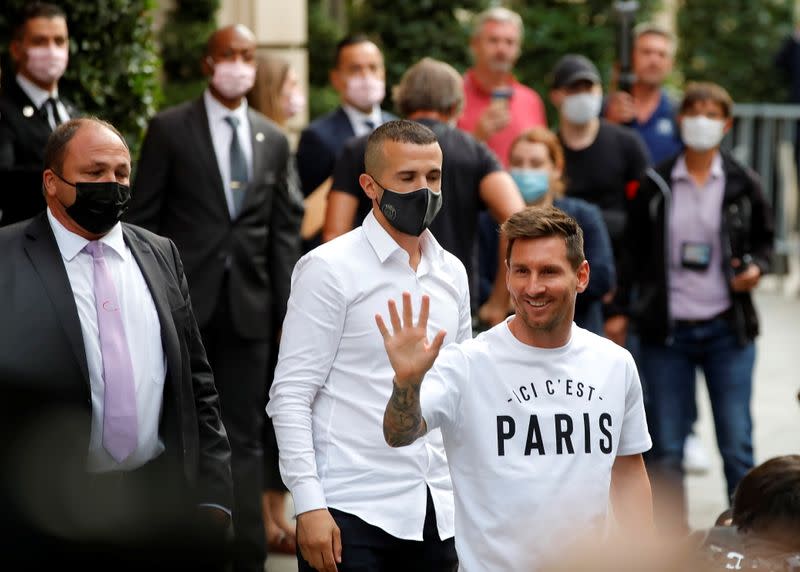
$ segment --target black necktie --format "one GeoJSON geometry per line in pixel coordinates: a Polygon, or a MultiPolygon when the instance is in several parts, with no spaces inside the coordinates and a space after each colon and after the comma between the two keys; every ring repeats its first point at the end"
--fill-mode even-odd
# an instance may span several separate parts
{"type": "MultiPolygon", "coordinates": [[[[59,101],[53,97],[49,97],[45,102],[44,107],[49,110],[49,116],[51,116],[54,123],[56,127],[65,121],[59,112],[57,102],[59,101]]],[[[49,117],[48,118],[48,122],[50,122],[49,117]]],[[[51,122],[51,128],[53,125],[51,122]]]]}
{"type": "Polygon", "coordinates": [[[375,128],[375,124],[371,119],[367,119],[362,123],[368,128],[370,132],[374,130],[375,128]]]}
{"type": "Polygon", "coordinates": [[[232,132],[232,137],[230,147],[230,182],[234,207],[234,214],[238,214],[242,205],[248,180],[248,172],[246,159],[238,138],[238,131],[239,119],[233,116],[226,116],[225,121],[231,126],[232,132]]]}

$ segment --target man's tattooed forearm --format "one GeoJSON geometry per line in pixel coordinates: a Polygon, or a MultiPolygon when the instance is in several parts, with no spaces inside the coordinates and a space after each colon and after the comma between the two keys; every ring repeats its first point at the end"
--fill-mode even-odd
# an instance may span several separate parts
{"type": "Polygon", "coordinates": [[[390,446],[397,447],[410,444],[424,432],[424,421],[422,417],[419,397],[420,385],[404,387],[399,387],[393,381],[393,392],[385,410],[384,421],[384,435],[387,442],[390,446]]]}

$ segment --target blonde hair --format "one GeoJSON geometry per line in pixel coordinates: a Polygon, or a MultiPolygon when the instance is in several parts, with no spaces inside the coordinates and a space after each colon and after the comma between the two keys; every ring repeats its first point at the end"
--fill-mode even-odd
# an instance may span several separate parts
{"type": "Polygon", "coordinates": [[[281,103],[281,93],[289,72],[290,66],[286,60],[272,55],[258,54],[256,58],[256,76],[254,86],[247,95],[248,105],[252,107],[282,127],[286,121],[281,103]]]}

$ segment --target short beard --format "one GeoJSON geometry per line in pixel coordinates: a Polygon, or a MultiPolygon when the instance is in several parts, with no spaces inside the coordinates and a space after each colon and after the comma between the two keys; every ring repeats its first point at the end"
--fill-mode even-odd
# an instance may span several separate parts
{"type": "Polygon", "coordinates": [[[521,306],[525,304],[525,302],[519,302],[515,299],[512,298],[516,312],[516,316],[520,318],[526,326],[532,330],[543,332],[552,332],[558,325],[561,317],[557,315],[550,320],[544,323],[535,323],[530,321],[527,314],[521,306]]]}

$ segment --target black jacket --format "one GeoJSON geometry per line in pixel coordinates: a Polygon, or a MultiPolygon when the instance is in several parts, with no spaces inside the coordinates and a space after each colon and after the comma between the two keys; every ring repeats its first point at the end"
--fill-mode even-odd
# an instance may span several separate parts
{"type": "MultiPolygon", "coordinates": [[[[17,549],[6,534],[31,542],[30,526],[47,537],[59,530],[29,517],[39,502],[60,526],[73,522],[77,513],[69,499],[80,499],[79,507],[90,507],[104,513],[103,496],[93,487],[85,470],[92,414],[90,381],[80,320],[65,266],[45,213],[31,220],[0,229],[0,370],[0,428],[4,437],[0,447],[0,530],[0,547],[17,549]]],[[[170,241],[135,226],[123,225],[123,236],[146,281],[158,315],[167,370],[160,416],[159,437],[165,445],[163,478],[147,498],[152,503],[161,490],[184,495],[191,502],[233,507],[229,441],[220,417],[219,400],[190,301],[187,283],[176,247],[170,241]]]]}
{"type": "MultiPolygon", "coordinates": [[[[17,81],[12,78],[6,85],[0,100],[0,189],[0,226],[8,225],[31,217],[45,209],[45,203],[41,189],[44,158],[44,148],[52,130],[46,118],[22,89],[17,81]]],[[[80,113],[69,101],[61,97],[61,101],[71,118],[79,117],[80,113]]]]}
{"type": "Polygon", "coordinates": [[[125,219],[174,240],[184,263],[198,324],[205,327],[218,303],[226,267],[229,277],[230,309],[234,327],[238,334],[249,339],[271,339],[282,322],[289,293],[291,273],[300,250],[299,228],[302,215],[302,199],[297,189],[288,141],[276,125],[252,109],[248,110],[253,158],[253,179],[247,188],[241,211],[233,220],[230,215],[210,131],[204,100],[200,98],[161,112],[151,120],[143,143],[130,206],[125,219]]]}
{"type": "MultiPolygon", "coordinates": [[[[628,213],[625,237],[626,252],[630,259],[620,277],[621,295],[643,341],[654,343],[666,342],[671,334],[672,319],[669,313],[668,257],[668,224],[665,215],[672,199],[671,172],[676,162],[677,156],[653,169],[648,169],[637,192],[628,202],[628,213]]],[[[774,234],[771,212],[764,198],[757,175],[725,153],[721,153],[725,178],[721,231],[724,271],[730,280],[734,275],[730,259],[748,255],[764,274],[769,271],[774,234]]],[[[732,318],[739,341],[743,344],[758,336],[758,320],[750,293],[742,293],[730,291],[732,306],[732,318]]]]}

